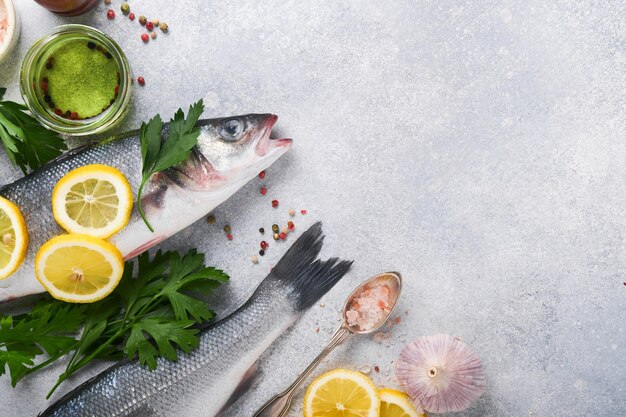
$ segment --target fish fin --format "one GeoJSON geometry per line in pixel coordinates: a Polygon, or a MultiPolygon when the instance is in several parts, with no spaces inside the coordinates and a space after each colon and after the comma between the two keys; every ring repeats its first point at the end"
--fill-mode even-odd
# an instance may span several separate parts
{"type": "Polygon", "coordinates": [[[344,261],[334,258],[324,261],[316,259],[322,247],[324,239],[321,222],[317,222],[301,235],[272,270],[266,281],[277,280],[288,286],[291,292],[291,296],[294,300],[296,311],[305,311],[325,294],[345,275],[352,265],[353,261],[344,261]]]}
{"type": "Polygon", "coordinates": [[[242,379],[239,383],[236,388],[233,392],[220,411],[217,413],[215,417],[221,417],[226,410],[240,398],[254,385],[258,382],[260,376],[260,372],[258,370],[258,360],[246,371],[242,379]]]}

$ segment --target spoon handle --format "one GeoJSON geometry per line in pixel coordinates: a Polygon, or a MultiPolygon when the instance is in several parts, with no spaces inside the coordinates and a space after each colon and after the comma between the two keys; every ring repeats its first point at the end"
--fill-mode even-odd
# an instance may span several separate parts
{"type": "Polygon", "coordinates": [[[332,350],[343,342],[346,338],[352,334],[345,326],[341,326],[337,330],[327,346],[323,350],[291,385],[291,386],[281,393],[275,396],[258,410],[254,417],[282,417],[286,416],[290,408],[294,393],[302,383],[319,364],[332,350]]]}

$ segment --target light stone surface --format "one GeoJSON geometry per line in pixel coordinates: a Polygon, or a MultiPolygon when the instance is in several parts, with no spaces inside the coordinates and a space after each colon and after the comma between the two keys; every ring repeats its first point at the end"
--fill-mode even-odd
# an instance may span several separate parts
{"type": "MultiPolygon", "coordinates": [[[[626,280],[626,14],[623,2],[515,1],[451,2],[381,1],[131,1],[134,12],[167,21],[171,32],[145,45],[139,40],[140,27],[117,12],[117,20],[107,21],[104,5],[84,16],[70,19],[54,16],[28,0],[17,1],[23,33],[11,60],[0,64],[0,86],[8,87],[7,99],[19,100],[18,66],[29,45],[56,25],[77,21],[103,29],[123,45],[136,75],[144,75],[147,86],[135,90],[132,109],[122,129],[134,128],[157,112],[167,116],[203,96],[207,105],[206,117],[270,111],[279,115],[278,134],[295,138],[294,149],[267,172],[268,196],[259,195],[259,180],[254,180],[216,211],[217,225],[199,222],[162,246],[183,249],[194,246],[206,253],[210,263],[229,271],[233,280],[215,296],[215,306],[222,317],[245,300],[288,246],[271,242],[269,253],[255,266],[249,259],[258,249],[258,227],[288,220],[288,208],[307,209],[309,214],[294,219],[299,231],[317,219],[324,221],[327,237],[323,255],[355,259],[354,267],[347,277],[273,346],[261,361],[262,376],[255,388],[227,413],[228,417],[251,415],[270,395],[287,386],[324,346],[335,327],[343,299],[358,282],[383,270],[398,270],[405,276],[405,291],[398,311],[403,322],[390,330],[393,334],[389,348],[367,337],[356,338],[332,354],[318,372],[341,366],[351,368],[378,365],[381,373],[371,372],[378,385],[396,386],[392,363],[405,343],[419,336],[444,332],[460,336],[483,357],[489,387],[481,399],[461,416],[617,416],[626,414],[626,345],[625,322],[626,280]],[[231,223],[235,238],[229,243],[220,228],[231,223]],[[272,197],[282,201],[278,210],[270,207],[272,197]]],[[[55,367],[12,388],[5,376],[0,382],[0,415],[32,416],[46,408],[45,394],[62,368],[55,367]]],[[[20,177],[0,151],[0,185],[20,177]]],[[[58,391],[54,399],[104,368],[104,364],[87,370],[58,391]]],[[[300,416],[301,392],[290,416],[300,416]]]]}

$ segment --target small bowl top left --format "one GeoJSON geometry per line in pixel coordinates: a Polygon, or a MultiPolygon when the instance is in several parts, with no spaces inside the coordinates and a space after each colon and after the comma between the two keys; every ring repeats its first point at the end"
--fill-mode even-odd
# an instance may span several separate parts
{"type": "Polygon", "coordinates": [[[18,15],[14,4],[14,0],[0,0],[0,63],[9,55],[19,39],[20,31],[20,26],[19,15],[18,15]]]}

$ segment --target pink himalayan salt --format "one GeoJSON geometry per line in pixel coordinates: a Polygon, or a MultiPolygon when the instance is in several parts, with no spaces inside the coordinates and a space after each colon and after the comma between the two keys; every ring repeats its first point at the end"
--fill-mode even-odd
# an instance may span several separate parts
{"type": "Polygon", "coordinates": [[[6,9],[3,0],[0,0],[0,44],[2,44],[6,33],[8,24],[7,19],[6,9]]]}
{"type": "Polygon", "coordinates": [[[353,299],[349,309],[346,313],[347,322],[349,326],[358,326],[359,331],[369,331],[378,325],[387,315],[391,309],[389,297],[390,291],[389,287],[384,284],[379,284],[372,287],[367,288],[353,299]]]}

